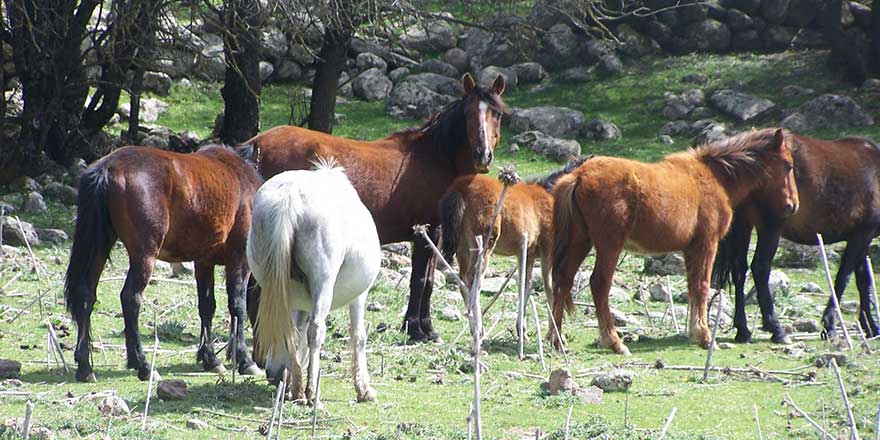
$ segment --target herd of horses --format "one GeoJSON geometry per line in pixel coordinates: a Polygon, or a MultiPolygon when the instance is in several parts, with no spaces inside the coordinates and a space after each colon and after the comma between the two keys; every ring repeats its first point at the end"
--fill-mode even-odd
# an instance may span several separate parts
{"type": "MultiPolygon", "coordinates": [[[[746,259],[752,229],[758,230],[758,246],[751,266],[765,328],[776,343],[788,340],[776,317],[767,278],[780,237],[813,245],[819,232],[830,242],[847,241],[834,289],[839,297],[854,270],[861,298],[860,324],[868,335],[879,335],[872,309],[867,247],[880,228],[880,148],[868,139],[852,137],[827,142],[773,128],[746,132],[728,139],[669,155],[657,164],[610,157],[581,156],[545,178],[511,185],[495,222],[492,215],[504,186],[488,176],[503,117],[508,111],[501,97],[506,83],[500,75],[489,88],[478,86],[469,74],[462,77],[463,96],[420,125],[372,142],[349,140],[293,126],[273,127],[237,147],[209,146],[187,155],[142,147],[123,147],[94,162],[81,177],[74,240],[64,288],[67,308],[78,328],[75,356],[78,381],[96,381],[91,362],[90,322],[98,280],[115,242],[121,241],[129,255],[129,268],[121,294],[128,366],[144,381],[152,374],[141,345],[138,322],[143,293],[157,260],[194,262],[201,330],[197,360],[206,371],[225,371],[212,346],[211,324],[215,311],[214,266],[224,265],[231,326],[229,356],[240,374],[259,374],[263,365],[270,382],[288,385],[289,397],[312,402],[317,390],[320,349],[326,334],[325,318],[331,309],[349,305],[354,382],[359,402],[375,399],[366,365],[364,315],[366,296],[379,271],[380,244],[413,240],[409,301],[402,328],[413,341],[439,341],[430,317],[435,255],[427,240],[413,233],[413,225],[428,224],[428,239],[440,242],[446,259],[456,256],[463,280],[469,283],[484,273],[474,273],[473,243],[478,235],[487,243],[483,268],[491,254],[518,255],[527,238],[526,287],[537,257],[553,319],[547,336],[558,350],[564,347],[562,327],[565,312],[573,310],[572,286],[582,262],[594,247],[597,258],[589,281],[600,327],[599,344],[621,354],[630,353],[615,330],[608,300],[613,274],[623,250],[646,254],[683,251],[687,273],[691,341],[706,348],[712,342],[707,327],[707,301],[710,285],[735,287],[737,341],[751,340],[744,310],[746,259]],[[243,328],[246,314],[254,330],[253,359],[247,352],[243,328]]],[[[829,334],[835,328],[830,302],[822,321],[829,334]]]]}

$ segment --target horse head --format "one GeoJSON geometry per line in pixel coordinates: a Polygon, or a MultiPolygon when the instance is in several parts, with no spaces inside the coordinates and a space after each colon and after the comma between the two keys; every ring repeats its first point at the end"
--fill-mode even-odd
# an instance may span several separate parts
{"type": "Polygon", "coordinates": [[[765,173],[768,183],[763,191],[759,194],[762,204],[770,209],[776,214],[782,217],[787,217],[794,214],[798,210],[799,204],[798,192],[794,172],[794,163],[790,141],[790,136],[786,135],[783,129],[777,129],[767,147],[769,153],[765,157],[765,173]]]}
{"type": "Polygon", "coordinates": [[[485,88],[477,85],[470,74],[465,74],[462,79],[464,94],[461,103],[461,108],[465,121],[466,151],[460,152],[459,165],[463,166],[462,162],[471,162],[470,167],[464,165],[465,169],[470,168],[479,173],[484,173],[488,172],[494,157],[493,152],[501,137],[501,129],[502,117],[507,112],[507,108],[501,99],[505,86],[505,78],[498,74],[491,87],[485,88]]]}

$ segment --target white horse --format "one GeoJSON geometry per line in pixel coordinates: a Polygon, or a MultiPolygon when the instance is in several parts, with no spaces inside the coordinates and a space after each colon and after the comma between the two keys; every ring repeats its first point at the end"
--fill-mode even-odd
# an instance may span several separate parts
{"type": "Polygon", "coordinates": [[[261,297],[257,311],[255,345],[266,358],[266,375],[274,382],[280,378],[285,367],[289,367],[290,389],[293,399],[313,403],[317,392],[320,351],[326,336],[326,318],[330,310],[349,305],[354,384],[358,401],[374,401],[377,393],[370,385],[365,353],[366,337],[364,314],[367,294],[379,271],[381,255],[378,235],[371,215],[364,205],[342,169],[334,160],[319,159],[313,171],[288,171],[277,175],[265,182],[256,194],[253,204],[253,218],[247,244],[247,258],[253,274],[261,288],[261,297]],[[302,378],[304,366],[308,366],[308,383],[303,393],[302,378]]]}

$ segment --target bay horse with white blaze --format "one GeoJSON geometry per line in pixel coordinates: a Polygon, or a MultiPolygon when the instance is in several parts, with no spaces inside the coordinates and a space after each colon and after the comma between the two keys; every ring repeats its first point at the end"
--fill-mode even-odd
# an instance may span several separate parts
{"type": "Polygon", "coordinates": [[[255,349],[266,361],[266,372],[271,381],[280,380],[284,368],[290,367],[291,399],[313,402],[317,394],[320,354],[326,335],[326,318],[330,310],[348,305],[350,316],[350,330],[354,383],[358,401],[373,401],[377,395],[370,385],[366,359],[366,333],[364,319],[367,294],[379,271],[381,258],[379,239],[371,215],[359,198],[344,172],[332,159],[320,158],[313,171],[286,171],[268,180],[256,194],[253,207],[253,222],[247,242],[247,258],[262,291],[255,324],[255,349]],[[308,381],[304,391],[302,384],[302,369],[308,366],[308,381]]]}
{"type": "MultiPolygon", "coordinates": [[[[247,142],[256,148],[258,170],[266,179],[286,170],[308,169],[315,157],[334,157],[344,169],[349,179],[373,217],[381,244],[414,240],[409,302],[404,321],[404,327],[413,341],[437,340],[439,336],[433,328],[430,312],[434,267],[434,255],[423,239],[413,236],[412,226],[420,224],[430,224],[429,235],[437,242],[439,219],[437,213],[438,203],[456,176],[488,172],[493,159],[493,151],[500,137],[501,116],[507,110],[501,98],[505,85],[504,78],[499,75],[490,88],[478,87],[467,73],[462,80],[464,96],[433,116],[422,126],[397,132],[385,138],[371,142],[352,140],[293,126],[276,127],[260,134],[247,142]]],[[[258,303],[258,289],[251,289],[249,303],[258,303]]]]}
{"type": "Polygon", "coordinates": [[[140,380],[147,380],[151,374],[141,344],[138,322],[144,292],[157,259],[173,262],[194,261],[201,331],[197,359],[206,371],[224,371],[223,365],[216,357],[212,343],[211,327],[216,306],[213,289],[215,265],[225,265],[229,313],[238,321],[233,340],[237,342],[228,352],[234,351],[241,374],[256,374],[260,371],[246,353],[244,330],[246,284],[249,274],[245,253],[245,245],[251,218],[251,200],[262,181],[253,165],[240,157],[252,154],[247,147],[235,150],[222,146],[207,146],[192,154],[173,153],[154,148],[130,146],[116,150],[92,164],[80,178],[75,232],[64,290],[66,305],[78,328],[75,359],[78,364],[76,378],[80,381],[95,381],[91,360],[91,315],[95,301],[98,280],[115,242],[120,239],[128,252],[129,268],[120,297],[124,322],[128,368],[135,369],[140,380]]]}
{"type": "MultiPolygon", "coordinates": [[[[580,265],[592,247],[596,247],[596,263],[589,281],[600,327],[600,345],[622,354],[629,354],[629,350],[621,341],[615,329],[608,300],[613,274],[623,249],[648,255],[683,250],[687,270],[690,316],[690,340],[706,348],[711,342],[707,322],[707,299],[713,262],[719,240],[726,234],[735,208],[746,200],[759,199],[766,201],[766,206],[782,218],[797,210],[798,200],[789,141],[782,130],[769,129],[738,135],[725,141],[666,156],[661,162],[649,164],[625,159],[606,157],[594,158],[560,180],[555,188],[553,277],[555,284],[553,315],[561,333],[563,311],[573,311],[572,284],[580,265]]],[[[562,340],[553,342],[560,349],[562,340]]]]}
{"type": "MultiPolygon", "coordinates": [[[[720,245],[713,272],[713,282],[718,288],[733,284],[736,293],[735,326],[737,330],[735,341],[748,343],[752,335],[747,323],[744,286],[748,265],[747,258],[752,229],[757,228],[758,241],[751,267],[762,317],[762,328],[772,333],[772,341],[786,343],[788,339],[776,316],[773,297],[768,285],[772,262],[781,236],[800,244],[817,245],[816,233],[821,233],[826,243],[847,242],[834,283],[834,290],[840,299],[854,270],[860,297],[860,326],[869,337],[878,336],[878,326],[872,314],[873,294],[866,257],[870,243],[880,232],[880,146],[867,138],[849,137],[828,141],[790,133],[795,176],[800,198],[800,209],[788,218],[780,217],[758,200],[737,209],[730,231],[720,245]]],[[[824,336],[834,328],[834,314],[830,300],[823,314],[824,336]]]]}

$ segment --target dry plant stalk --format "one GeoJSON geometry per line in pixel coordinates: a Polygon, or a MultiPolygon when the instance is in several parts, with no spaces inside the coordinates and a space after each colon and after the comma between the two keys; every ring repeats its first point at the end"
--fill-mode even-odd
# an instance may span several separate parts
{"type": "Polygon", "coordinates": [[[831,299],[836,317],[840,323],[846,343],[851,355],[855,356],[853,345],[840,309],[840,307],[831,274],[822,234],[816,234],[819,245],[821,259],[822,261],[827,281],[831,294],[831,299]]]}
{"type": "Polygon", "coordinates": [[[158,352],[159,341],[158,334],[158,322],[154,320],[154,344],[152,356],[152,360],[150,366],[150,375],[148,381],[148,388],[144,411],[142,419],[141,430],[145,432],[146,427],[150,403],[152,395],[152,387],[154,378],[156,357],[158,352]]]}
{"type": "Polygon", "coordinates": [[[516,320],[518,338],[517,347],[518,357],[521,361],[524,357],[525,325],[524,319],[526,294],[528,295],[526,283],[527,276],[526,272],[527,268],[527,260],[528,236],[525,232],[522,237],[522,244],[520,260],[519,277],[519,283],[517,311],[517,322],[516,320]]]}
{"type": "Polygon", "coordinates": [[[708,351],[702,379],[703,383],[707,381],[712,357],[716,343],[716,337],[724,302],[724,295],[719,292],[715,323],[713,326],[711,342],[708,351]]]}
{"type": "Polygon", "coordinates": [[[830,362],[833,368],[845,407],[851,431],[850,439],[854,440],[860,440],[856,424],[851,405],[846,392],[840,371],[835,358],[832,358],[830,362]]]}

